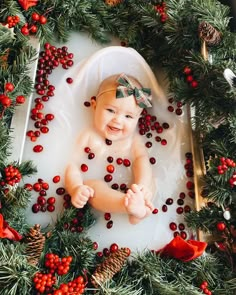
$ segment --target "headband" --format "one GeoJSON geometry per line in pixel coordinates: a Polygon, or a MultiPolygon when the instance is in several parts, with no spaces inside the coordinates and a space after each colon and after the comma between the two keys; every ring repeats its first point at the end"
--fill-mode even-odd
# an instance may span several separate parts
{"type": "Polygon", "coordinates": [[[128,96],[133,95],[139,107],[144,108],[152,107],[151,100],[151,89],[149,88],[137,88],[131,81],[123,72],[117,79],[117,81],[119,84],[116,91],[116,98],[123,98],[128,96]]]}

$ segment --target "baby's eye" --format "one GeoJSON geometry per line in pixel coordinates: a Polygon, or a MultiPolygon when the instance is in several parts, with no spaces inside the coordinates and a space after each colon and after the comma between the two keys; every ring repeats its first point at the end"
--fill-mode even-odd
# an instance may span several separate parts
{"type": "Polygon", "coordinates": [[[132,119],[134,118],[130,115],[127,115],[124,117],[132,119]]]}
{"type": "Polygon", "coordinates": [[[107,108],[107,111],[111,113],[115,113],[115,111],[113,109],[107,108]]]}

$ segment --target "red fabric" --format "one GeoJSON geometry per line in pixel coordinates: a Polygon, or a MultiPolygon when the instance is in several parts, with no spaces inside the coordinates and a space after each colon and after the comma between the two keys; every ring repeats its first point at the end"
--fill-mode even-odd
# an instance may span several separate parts
{"type": "Polygon", "coordinates": [[[199,241],[191,240],[185,240],[179,236],[176,236],[174,239],[163,248],[156,253],[158,253],[162,256],[166,256],[175,258],[181,260],[185,262],[192,260],[202,255],[205,250],[207,246],[207,243],[199,241]]]}
{"type": "Polygon", "coordinates": [[[22,236],[15,230],[8,225],[7,222],[5,222],[2,214],[0,214],[0,238],[7,238],[13,240],[18,241],[22,239],[22,236]]]}
{"type": "Polygon", "coordinates": [[[18,0],[18,2],[20,5],[24,10],[28,10],[30,7],[38,5],[37,4],[38,0],[18,0]]]}

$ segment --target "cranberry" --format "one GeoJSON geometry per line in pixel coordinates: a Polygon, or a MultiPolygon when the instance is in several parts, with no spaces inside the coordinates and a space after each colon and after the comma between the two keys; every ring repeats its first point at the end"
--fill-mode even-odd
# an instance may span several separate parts
{"type": "Polygon", "coordinates": [[[105,182],[109,182],[112,181],[113,178],[111,174],[108,174],[104,176],[104,178],[105,182]]]}
{"type": "Polygon", "coordinates": [[[39,183],[34,183],[33,186],[34,191],[39,192],[41,189],[41,184],[39,183]]]}
{"type": "Polygon", "coordinates": [[[81,167],[81,171],[83,172],[87,172],[88,170],[88,166],[86,164],[82,164],[81,167]]]}
{"type": "Polygon", "coordinates": [[[56,200],[55,197],[50,197],[47,199],[47,203],[50,205],[51,205],[55,204],[56,200]]]}
{"type": "Polygon", "coordinates": [[[125,191],[127,189],[127,185],[125,183],[121,183],[123,184],[120,184],[120,190],[125,191]]]}
{"type": "Polygon", "coordinates": [[[152,212],[152,214],[157,214],[158,213],[158,209],[156,207],[152,212]]]}
{"type": "Polygon", "coordinates": [[[107,257],[110,255],[110,250],[108,248],[104,248],[103,250],[103,254],[106,258],[107,257]]]}
{"type": "Polygon", "coordinates": [[[107,159],[108,162],[111,163],[113,162],[113,157],[112,156],[108,156],[107,159]]]}
{"type": "Polygon", "coordinates": [[[178,207],[176,210],[177,214],[182,214],[184,210],[182,207],[178,207]]]}
{"type": "Polygon", "coordinates": [[[37,145],[33,147],[33,151],[37,153],[44,151],[43,150],[43,146],[41,145],[37,145]]]}
{"type": "Polygon", "coordinates": [[[176,230],[173,234],[174,237],[180,236],[180,233],[177,231],[176,230]]]}
{"type": "Polygon", "coordinates": [[[185,231],[181,231],[180,236],[184,239],[188,238],[187,237],[187,233],[185,231]]]}
{"type": "Polygon", "coordinates": [[[182,112],[183,113],[181,108],[177,108],[175,111],[176,114],[180,116],[181,114],[182,116],[182,112]]]}
{"type": "Polygon", "coordinates": [[[46,190],[41,189],[39,193],[41,197],[42,196],[46,196],[47,195],[46,190]]]}
{"type": "Polygon", "coordinates": [[[66,81],[68,84],[72,84],[73,83],[73,79],[69,77],[66,79],[66,81]]]}
{"type": "Polygon", "coordinates": [[[38,204],[33,204],[32,209],[33,214],[34,213],[38,213],[40,210],[40,205],[38,204]]]}
{"type": "Polygon", "coordinates": [[[107,213],[104,214],[104,219],[108,221],[111,219],[111,214],[107,212],[107,213]]]}
{"type": "Polygon", "coordinates": [[[85,153],[89,153],[88,154],[92,151],[91,150],[89,147],[85,147],[84,149],[85,153]]]}
{"type": "Polygon", "coordinates": [[[47,210],[50,212],[53,212],[55,210],[55,206],[50,204],[47,206],[47,210]]]}
{"type": "Polygon", "coordinates": [[[184,208],[184,212],[187,213],[191,212],[191,207],[189,205],[185,205],[184,208]]]}
{"type": "Polygon", "coordinates": [[[167,140],[166,139],[162,139],[161,141],[161,145],[166,145],[167,144],[167,140]]]}
{"type": "Polygon", "coordinates": [[[166,205],[163,205],[162,207],[162,211],[165,212],[167,212],[168,208],[166,205]]]}
{"type": "Polygon", "coordinates": [[[115,171],[115,167],[112,165],[108,165],[106,168],[107,172],[109,173],[113,173],[115,171]]]}
{"type": "Polygon", "coordinates": [[[182,206],[184,204],[184,200],[182,199],[178,199],[177,202],[178,205],[182,206]]]}
{"type": "Polygon", "coordinates": [[[152,142],[146,142],[145,145],[147,148],[151,148],[152,146],[152,142]]]}
{"type": "Polygon", "coordinates": [[[80,233],[83,232],[84,229],[83,226],[78,226],[76,229],[76,231],[80,233]]]}
{"type": "Polygon", "coordinates": [[[173,231],[175,231],[177,228],[177,226],[175,222],[171,222],[169,225],[170,229],[173,231]]]}
{"type": "Polygon", "coordinates": [[[106,226],[109,230],[110,229],[113,227],[113,221],[111,219],[110,221],[108,221],[106,226]]]}
{"type": "Polygon", "coordinates": [[[118,165],[121,165],[123,162],[124,161],[120,158],[116,158],[118,159],[116,161],[118,165]]]}
{"type": "Polygon", "coordinates": [[[184,194],[186,193],[182,192],[179,194],[179,198],[184,199],[186,195],[184,194]]]}
{"type": "Polygon", "coordinates": [[[128,159],[124,159],[123,162],[124,166],[129,167],[131,164],[130,160],[128,159]]]}
{"type": "Polygon", "coordinates": [[[60,177],[61,176],[57,175],[53,177],[53,182],[56,183],[60,182],[60,177]]]}
{"type": "Polygon", "coordinates": [[[88,159],[93,159],[95,156],[95,154],[91,152],[91,153],[88,154],[88,159]]]}
{"type": "Polygon", "coordinates": [[[178,226],[179,230],[183,231],[185,229],[185,225],[182,223],[181,222],[178,226]]]}
{"type": "Polygon", "coordinates": [[[97,242],[93,242],[93,249],[96,250],[98,249],[98,243],[97,242]]]}
{"type": "Polygon", "coordinates": [[[112,253],[116,252],[119,248],[119,247],[116,243],[112,243],[114,244],[111,244],[110,249],[111,254],[112,253]]]}
{"type": "Polygon", "coordinates": [[[105,143],[108,145],[112,145],[112,141],[108,139],[105,139],[105,143]]]}
{"type": "Polygon", "coordinates": [[[116,183],[115,183],[111,185],[111,188],[115,190],[118,190],[119,189],[119,185],[116,183]]]}
{"type": "Polygon", "coordinates": [[[60,187],[56,189],[56,194],[59,195],[63,195],[65,193],[65,189],[66,188],[60,187]]]}
{"type": "Polygon", "coordinates": [[[149,160],[152,165],[154,165],[156,163],[156,159],[153,157],[152,156],[149,160]]]}
{"type": "Polygon", "coordinates": [[[173,198],[168,198],[166,201],[167,206],[168,205],[172,205],[173,203],[173,198]]]}
{"type": "Polygon", "coordinates": [[[92,104],[88,101],[85,101],[84,104],[85,107],[90,107],[91,105],[92,104]]]}

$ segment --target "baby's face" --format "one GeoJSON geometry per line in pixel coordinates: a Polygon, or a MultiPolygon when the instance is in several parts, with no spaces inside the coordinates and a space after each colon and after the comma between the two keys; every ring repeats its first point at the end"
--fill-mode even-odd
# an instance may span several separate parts
{"type": "Polygon", "coordinates": [[[132,95],[128,97],[122,98],[116,98],[116,90],[111,90],[100,95],[95,103],[95,100],[93,104],[95,110],[94,119],[94,125],[97,131],[105,138],[113,141],[126,139],[127,138],[134,134],[137,124],[139,118],[142,110],[136,103],[135,99],[132,95]]]}

